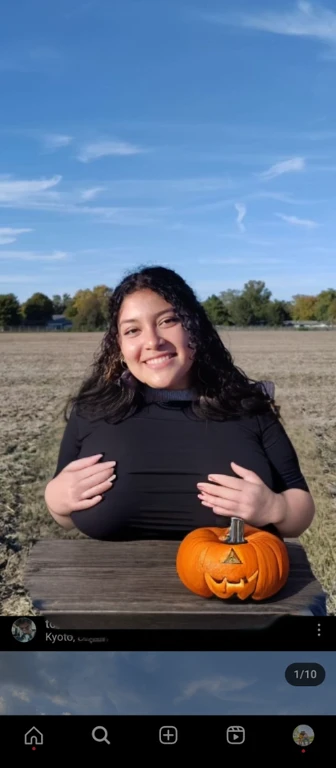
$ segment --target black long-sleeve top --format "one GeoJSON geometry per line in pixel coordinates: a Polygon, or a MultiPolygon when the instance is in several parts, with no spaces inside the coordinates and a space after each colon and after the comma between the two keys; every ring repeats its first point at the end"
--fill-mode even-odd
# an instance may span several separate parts
{"type": "MultiPolygon", "coordinates": [[[[276,494],[294,487],[310,492],[308,486],[301,472],[297,454],[284,428],[272,411],[256,416],[245,416],[225,421],[202,421],[191,412],[190,402],[147,403],[133,415],[114,425],[101,418],[91,422],[73,410],[67,423],[60,448],[55,476],[74,460],[103,452],[102,462],[115,460],[117,478],[103,500],[89,509],[73,512],[71,517],[76,527],[89,537],[100,540],[165,539],[181,540],[188,533],[197,527],[229,525],[231,519],[216,514],[209,508],[203,506],[198,496],[197,482],[208,482],[208,474],[215,473],[236,476],[230,465],[231,460],[255,472],[276,494]]],[[[267,530],[278,533],[274,526],[265,526],[267,530]]]]}

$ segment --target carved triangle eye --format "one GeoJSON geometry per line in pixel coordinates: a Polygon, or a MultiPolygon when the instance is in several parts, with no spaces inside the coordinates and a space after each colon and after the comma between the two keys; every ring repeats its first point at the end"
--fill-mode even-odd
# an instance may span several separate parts
{"type": "Polygon", "coordinates": [[[223,562],[227,564],[242,564],[242,562],[237,555],[235,551],[234,551],[232,547],[227,557],[223,562]]]}

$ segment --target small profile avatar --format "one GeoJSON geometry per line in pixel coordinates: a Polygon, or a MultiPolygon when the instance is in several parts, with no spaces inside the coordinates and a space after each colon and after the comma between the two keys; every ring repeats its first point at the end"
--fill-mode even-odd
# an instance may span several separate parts
{"type": "Polygon", "coordinates": [[[36,626],[34,622],[29,618],[24,617],[20,617],[13,622],[12,629],[12,634],[15,639],[19,642],[25,643],[31,641],[35,637],[36,631],[36,626]]]}
{"type": "Polygon", "coordinates": [[[305,747],[309,746],[313,742],[315,734],[311,727],[307,725],[300,725],[295,728],[293,735],[293,739],[298,746],[305,747]]]}

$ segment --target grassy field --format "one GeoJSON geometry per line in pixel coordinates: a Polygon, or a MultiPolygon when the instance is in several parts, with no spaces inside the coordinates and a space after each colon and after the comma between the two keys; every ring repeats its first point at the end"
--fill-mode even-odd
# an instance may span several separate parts
{"type": "MultiPolygon", "coordinates": [[[[74,391],[91,363],[93,354],[100,343],[102,334],[61,334],[56,333],[8,334],[0,334],[0,422],[1,430],[0,463],[0,615],[33,615],[34,611],[23,586],[22,575],[28,551],[34,542],[45,537],[83,537],[79,532],[66,533],[56,525],[46,509],[43,496],[46,483],[54,472],[60,439],[64,428],[62,409],[69,393],[74,391]]],[[[329,612],[336,615],[336,405],[335,391],[336,371],[336,332],[255,330],[223,332],[223,341],[233,355],[235,363],[253,378],[274,380],[276,387],[276,400],[280,404],[284,425],[297,451],[303,472],[311,489],[317,509],[315,521],[301,539],[315,574],[329,595],[329,612]]]]}

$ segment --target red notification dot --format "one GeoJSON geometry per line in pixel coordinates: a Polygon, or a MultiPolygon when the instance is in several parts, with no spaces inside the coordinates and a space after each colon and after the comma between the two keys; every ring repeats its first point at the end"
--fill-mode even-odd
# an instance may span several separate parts
{"type": "Polygon", "coordinates": [[[301,751],[302,753],[306,753],[304,752],[307,750],[303,749],[301,751]]]}

